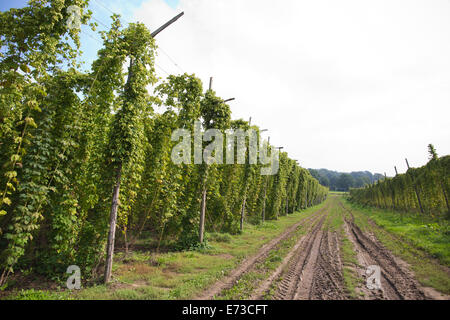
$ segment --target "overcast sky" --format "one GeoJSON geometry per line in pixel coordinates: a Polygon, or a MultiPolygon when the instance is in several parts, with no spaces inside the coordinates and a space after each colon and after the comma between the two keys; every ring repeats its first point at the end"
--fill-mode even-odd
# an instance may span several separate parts
{"type": "MultiPolygon", "coordinates": [[[[439,155],[450,154],[450,0],[365,1],[235,0],[143,0],[123,1],[93,0],[94,17],[108,24],[109,10],[123,14],[127,21],[142,21],[153,31],[182,10],[186,15],[156,37],[161,48],[157,62],[159,76],[166,77],[165,72],[175,74],[183,72],[194,73],[201,78],[206,89],[210,75],[214,77],[213,89],[223,98],[235,97],[236,101],[230,103],[234,118],[252,118],[253,123],[268,129],[272,144],[285,148],[291,158],[298,159],[302,167],[325,168],[341,171],[368,170],[393,175],[395,164],[401,173],[406,170],[405,156],[413,167],[427,163],[427,143],[434,143],[439,155]]],[[[99,44],[84,35],[86,55],[94,56],[99,44]]]]}

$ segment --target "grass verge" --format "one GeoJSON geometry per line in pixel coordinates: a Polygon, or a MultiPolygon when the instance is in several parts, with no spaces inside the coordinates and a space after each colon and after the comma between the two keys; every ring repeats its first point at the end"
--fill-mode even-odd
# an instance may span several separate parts
{"type": "Polygon", "coordinates": [[[449,248],[450,240],[448,232],[448,224],[441,222],[429,222],[425,224],[423,219],[414,215],[408,215],[404,214],[401,218],[399,213],[385,210],[361,207],[343,199],[342,201],[344,205],[351,210],[355,218],[355,222],[362,230],[371,231],[383,245],[387,247],[394,255],[399,257],[409,264],[417,279],[424,286],[431,287],[445,294],[450,294],[450,281],[449,264],[450,252],[449,248]],[[430,226],[430,224],[440,224],[436,227],[430,226]]]}
{"type": "Polygon", "coordinates": [[[355,249],[352,243],[347,237],[344,227],[344,218],[346,214],[343,208],[339,206],[339,195],[330,196],[330,197],[333,204],[328,217],[326,228],[329,228],[337,233],[339,238],[339,244],[340,252],[339,252],[342,264],[342,277],[343,275],[345,289],[347,294],[350,299],[357,299],[358,295],[356,288],[361,285],[362,280],[358,275],[356,270],[358,265],[355,249]]]}

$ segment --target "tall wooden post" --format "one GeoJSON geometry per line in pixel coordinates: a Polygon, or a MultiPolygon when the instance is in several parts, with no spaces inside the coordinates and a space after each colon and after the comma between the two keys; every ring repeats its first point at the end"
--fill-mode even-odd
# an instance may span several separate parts
{"type": "MultiPolygon", "coordinates": [[[[107,283],[110,281],[111,277],[113,260],[115,241],[115,236],[117,216],[118,209],[122,169],[122,162],[118,162],[116,170],[116,178],[115,185],[113,189],[112,203],[111,206],[110,213],[109,228],[106,251],[106,256],[104,278],[104,282],[107,283]]],[[[131,56],[128,70],[129,73],[125,87],[127,88],[130,83],[133,76],[132,69],[134,60],[131,56]]]]}
{"type": "MultiPolygon", "coordinates": [[[[243,202],[241,208],[240,226],[240,230],[242,233],[243,229],[245,216],[245,212],[246,200],[248,188],[248,176],[246,176],[248,172],[249,168],[247,167],[250,166],[250,161],[249,157],[251,156],[249,154],[250,150],[250,146],[249,148],[246,155],[246,161],[245,168],[246,172],[245,173],[246,179],[244,189],[243,202]]],[[[252,118],[250,117],[248,122],[249,124],[250,127],[251,125],[252,118]]]]}
{"type": "Polygon", "coordinates": [[[265,182],[264,195],[263,207],[262,212],[262,221],[264,224],[265,218],[265,211],[266,203],[267,187],[268,181],[268,177],[266,174],[265,178],[265,182]]]}
{"type": "MultiPolygon", "coordinates": [[[[266,174],[265,179],[264,196],[263,201],[262,218],[262,223],[264,223],[265,219],[265,215],[266,201],[267,191],[268,177],[266,174]]],[[[270,136],[268,137],[267,148],[269,148],[270,144],[270,136]]]]}
{"type": "MultiPolygon", "coordinates": [[[[207,187],[208,166],[208,165],[209,164],[205,163],[206,168],[205,169],[205,175],[203,180],[202,191],[202,197],[200,214],[199,235],[199,242],[203,244],[204,236],[204,229],[205,223],[206,207],[207,187]]],[[[213,77],[210,77],[209,86],[209,90],[212,90],[213,77]]]]}
{"type": "Polygon", "coordinates": [[[396,166],[394,166],[395,172],[397,177],[398,173],[396,166]]]}
{"type": "MultiPolygon", "coordinates": [[[[413,185],[418,202],[421,213],[424,214],[424,212],[421,201],[420,197],[415,180],[413,176],[411,175],[412,177],[413,185]]],[[[410,169],[410,167],[407,159],[405,158],[408,170],[410,169]]]]}
{"type": "Polygon", "coordinates": [[[206,189],[206,182],[207,178],[205,177],[203,185],[202,195],[201,206],[200,220],[199,227],[199,242],[203,244],[204,236],[205,216],[206,210],[206,194],[207,196],[206,189]]]}
{"type": "MultiPolygon", "coordinates": [[[[276,175],[275,185],[277,185],[280,181],[280,172],[278,169],[278,173],[276,175]]],[[[280,213],[280,210],[278,208],[276,215],[276,219],[277,221],[280,213]]],[[[279,154],[280,152],[280,150],[284,148],[282,147],[277,147],[279,154]]]]}
{"type": "Polygon", "coordinates": [[[116,183],[113,190],[112,204],[111,207],[109,224],[109,228],[107,244],[107,254],[105,266],[104,280],[105,284],[109,282],[111,278],[113,259],[114,251],[115,235],[117,216],[118,207],[119,203],[119,197],[121,178],[122,168],[122,164],[120,163],[117,168],[116,175],[116,183]]]}
{"type": "Polygon", "coordinates": [[[240,225],[240,229],[241,233],[243,231],[243,227],[245,214],[246,196],[244,194],[244,197],[241,210],[240,225]]]}
{"type": "Polygon", "coordinates": [[[446,191],[444,185],[443,181],[441,179],[441,187],[443,192],[444,198],[446,202],[447,208],[447,214],[450,215],[450,208],[448,199],[446,191]]]}
{"type": "Polygon", "coordinates": [[[210,77],[209,86],[209,90],[212,90],[213,77],[210,77]]]}
{"type": "MultiPolygon", "coordinates": [[[[106,252],[107,256],[106,257],[104,278],[104,282],[107,283],[110,281],[111,277],[112,268],[114,251],[115,233],[119,200],[120,189],[122,169],[122,162],[117,164],[116,175],[116,180],[115,185],[113,189],[113,194],[110,215],[109,228],[106,252]]],[[[185,14],[182,12],[167,22],[150,35],[154,38],[158,34],[176,21],[185,14]]],[[[126,86],[129,83],[133,76],[132,72],[132,68],[134,61],[133,57],[130,58],[129,73],[126,86]]]]}

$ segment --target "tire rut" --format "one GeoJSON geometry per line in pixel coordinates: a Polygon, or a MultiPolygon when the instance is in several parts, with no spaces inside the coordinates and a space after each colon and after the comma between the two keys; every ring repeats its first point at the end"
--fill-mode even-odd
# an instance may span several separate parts
{"type": "Polygon", "coordinates": [[[353,213],[340,204],[350,215],[350,219],[345,219],[346,231],[349,238],[352,242],[358,254],[358,260],[364,270],[359,270],[364,276],[365,270],[369,265],[378,265],[381,270],[381,291],[371,290],[369,294],[371,298],[378,299],[401,300],[407,299],[418,300],[424,300],[425,296],[415,280],[409,272],[403,270],[389,250],[382,245],[376,240],[363,233],[359,227],[354,222],[354,218],[353,213]]]}
{"type": "Polygon", "coordinates": [[[244,274],[248,272],[256,265],[264,261],[268,256],[271,251],[281,244],[281,242],[289,238],[296,231],[298,227],[312,220],[316,217],[321,215],[328,207],[328,205],[318,210],[311,215],[302,219],[298,222],[294,224],[281,234],[264,245],[261,248],[256,254],[246,259],[226,277],[223,279],[219,280],[208,289],[194,299],[199,300],[207,300],[212,299],[216,296],[220,295],[223,291],[232,287],[244,274]]]}
{"type": "Polygon", "coordinates": [[[320,214],[313,217],[316,219],[310,219],[310,227],[307,231],[307,233],[300,238],[294,246],[285,257],[282,262],[272,274],[265,280],[259,286],[252,295],[250,299],[253,300],[257,300],[261,299],[264,295],[270,288],[273,283],[279,279],[282,274],[285,270],[286,266],[290,264],[299,254],[299,250],[301,250],[301,246],[307,241],[310,236],[310,231],[324,215],[320,214]]]}
{"type": "Polygon", "coordinates": [[[319,250],[319,255],[316,266],[311,291],[309,298],[315,300],[341,300],[347,298],[344,288],[344,280],[342,274],[342,266],[339,251],[339,240],[336,232],[328,231],[324,233],[319,250]]]}
{"type": "Polygon", "coordinates": [[[309,294],[314,274],[313,270],[317,259],[322,238],[323,231],[321,229],[326,217],[326,214],[321,217],[319,222],[313,227],[311,232],[299,242],[300,244],[290,260],[287,270],[284,273],[275,293],[274,299],[279,300],[288,300],[309,298],[309,294]]]}

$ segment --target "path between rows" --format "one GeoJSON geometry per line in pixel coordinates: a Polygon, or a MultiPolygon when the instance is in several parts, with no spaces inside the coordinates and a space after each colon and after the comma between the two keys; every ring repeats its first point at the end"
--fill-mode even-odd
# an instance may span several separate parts
{"type": "Polygon", "coordinates": [[[448,296],[443,295],[433,289],[421,287],[406,263],[396,257],[376,239],[372,233],[365,233],[355,224],[352,212],[343,206],[340,201],[328,202],[325,206],[291,226],[281,234],[266,244],[254,255],[246,259],[226,277],[218,281],[197,297],[197,299],[213,299],[219,296],[224,290],[232,288],[243,275],[256,269],[258,265],[263,263],[272,250],[277,250],[283,241],[293,237],[297,228],[303,228],[306,232],[298,238],[275,270],[271,271],[267,278],[262,280],[252,292],[250,299],[254,300],[265,299],[267,294],[271,291],[270,298],[280,300],[338,300],[351,298],[345,286],[341,250],[342,236],[350,240],[354,249],[358,264],[355,269],[359,282],[357,292],[363,294],[357,298],[370,299],[386,299],[390,300],[409,299],[413,300],[434,299],[448,299],[448,296]],[[335,209],[343,211],[342,218],[344,231],[342,235],[331,228],[325,227],[331,208],[335,209]],[[381,278],[381,289],[370,289],[366,286],[367,268],[374,265],[379,266],[381,278]]]}

